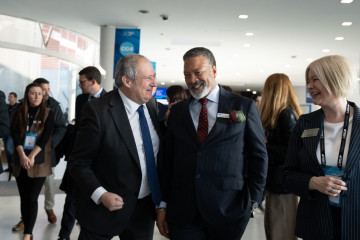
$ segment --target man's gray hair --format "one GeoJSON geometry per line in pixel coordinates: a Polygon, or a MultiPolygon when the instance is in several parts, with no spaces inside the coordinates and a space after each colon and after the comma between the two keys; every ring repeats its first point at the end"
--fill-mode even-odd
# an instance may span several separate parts
{"type": "Polygon", "coordinates": [[[145,56],[137,54],[128,54],[121,58],[118,62],[116,67],[115,76],[115,84],[119,87],[123,86],[122,78],[124,76],[128,76],[131,80],[135,81],[136,80],[137,72],[137,67],[138,59],[140,58],[147,59],[145,56]]]}

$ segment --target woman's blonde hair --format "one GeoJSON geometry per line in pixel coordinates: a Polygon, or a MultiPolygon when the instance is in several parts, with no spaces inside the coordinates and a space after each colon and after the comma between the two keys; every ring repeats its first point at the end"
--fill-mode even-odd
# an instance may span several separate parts
{"type": "Polygon", "coordinates": [[[302,114],[302,111],[299,104],[292,85],[290,80],[288,76],[282,73],[276,73],[269,76],[266,80],[262,93],[262,101],[261,99],[259,110],[262,123],[265,130],[270,130],[275,128],[278,118],[281,112],[288,107],[291,107],[296,115],[299,116],[302,114]]]}
{"type": "Polygon", "coordinates": [[[354,70],[347,61],[345,57],[337,55],[331,55],[320,58],[314,61],[307,67],[306,72],[306,85],[310,80],[308,74],[310,69],[314,72],[320,81],[324,86],[328,92],[330,96],[333,96],[337,98],[342,97],[347,97],[351,95],[355,87],[356,83],[356,76],[354,70]]]}

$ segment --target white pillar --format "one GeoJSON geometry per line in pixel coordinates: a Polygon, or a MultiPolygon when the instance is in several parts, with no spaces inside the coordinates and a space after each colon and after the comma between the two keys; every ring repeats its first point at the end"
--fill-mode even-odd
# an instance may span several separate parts
{"type": "Polygon", "coordinates": [[[113,64],[114,58],[115,33],[116,28],[113,26],[102,25],[104,26],[101,26],[100,47],[100,65],[106,72],[105,78],[102,79],[102,86],[106,91],[110,91],[113,90],[114,82],[113,76],[114,68],[113,64]]]}

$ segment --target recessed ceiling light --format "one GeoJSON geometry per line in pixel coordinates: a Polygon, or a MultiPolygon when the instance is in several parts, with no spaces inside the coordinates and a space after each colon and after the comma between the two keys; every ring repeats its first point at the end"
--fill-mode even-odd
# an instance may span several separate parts
{"type": "Polygon", "coordinates": [[[353,0],[341,0],[341,3],[349,3],[353,2],[353,0]]]}
{"type": "Polygon", "coordinates": [[[310,58],[309,58],[307,59],[306,60],[306,61],[311,62],[314,60],[310,58]]]}
{"type": "Polygon", "coordinates": [[[251,93],[255,94],[258,92],[254,91],[251,93]]]}
{"type": "Polygon", "coordinates": [[[175,80],[171,80],[171,83],[175,83],[175,80]]]}
{"type": "Polygon", "coordinates": [[[336,37],[335,40],[339,41],[344,40],[344,37],[336,37]]]}
{"type": "Polygon", "coordinates": [[[246,47],[250,47],[250,44],[245,44],[242,46],[246,47]]]}
{"type": "Polygon", "coordinates": [[[344,22],[343,21],[342,26],[351,26],[352,24],[352,22],[344,22]]]}
{"type": "Polygon", "coordinates": [[[252,90],[250,89],[246,89],[246,91],[250,92],[252,90]]]}
{"type": "Polygon", "coordinates": [[[248,17],[248,15],[239,15],[239,19],[247,19],[248,17]]]}
{"type": "Polygon", "coordinates": [[[248,36],[253,36],[255,34],[253,33],[249,32],[244,35],[248,36]]]}
{"type": "Polygon", "coordinates": [[[159,84],[164,85],[165,85],[165,82],[162,82],[159,84]]]}
{"type": "Polygon", "coordinates": [[[323,49],[322,52],[330,52],[330,49],[323,49]]]}

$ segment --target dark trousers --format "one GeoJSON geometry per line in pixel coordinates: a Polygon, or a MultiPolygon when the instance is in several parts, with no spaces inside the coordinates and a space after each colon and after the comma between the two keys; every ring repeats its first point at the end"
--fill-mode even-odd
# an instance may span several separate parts
{"type": "Polygon", "coordinates": [[[35,223],[37,217],[38,207],[38,197],[46,178],[45,177],[33,178],[29,178],[27,174],[27,170],[21,168],[20,174],[16,179],[17,184],[20,196],[21,204],[21,213],[22,219],[24,223],[25,228],[24,229],[24,234],[32,234],[35,223]]]}
{"type": "Polygon", "coordinates": [[[61,222],[61,228],[59,234],[59,238],[65,239],[69,239],[73,228],[75,223],[76,204],[77,196],[78,193],[77,188],[74,182],[72,181],[74,185],[71,187],[70,191],[66,192],[65,204],[64,205],[63,214],[61,222]]]}
{"type": "MultiPolygon", "coordinates": [[[[128,223],[124,231],[118,235],[121,240],[152,240],[153,238],[155,217],[155,212],[154,205],[151,199],[151,194],[150,196],[137,200],[137,203],[135,211],[132,217],[128,223]]],[[[88,229],[81,227],[80,234],[78,240],[110,240],[114,237],[106,234],[101,234],[95,233],[88,229]]]]}
{"type": "Polygon", "coordinates": [[[185,226],[181,226],[174,224],[169,223],[170,237],[171,240],[233,240],[239,240],[242,236],[249,221],[251,213],[250,208],[249,211],[243,215],[240,219],[234,222],[225,224],[207,224],[203,218],[199,215],[199,212],[192,223],[185,226]]]}
{"type": "Polygon", "coordinates": [[[332,240],[341,240],[341,207],[330,206],[331,210],[332,216],[333,227],[334,231],[332,240]]]}

